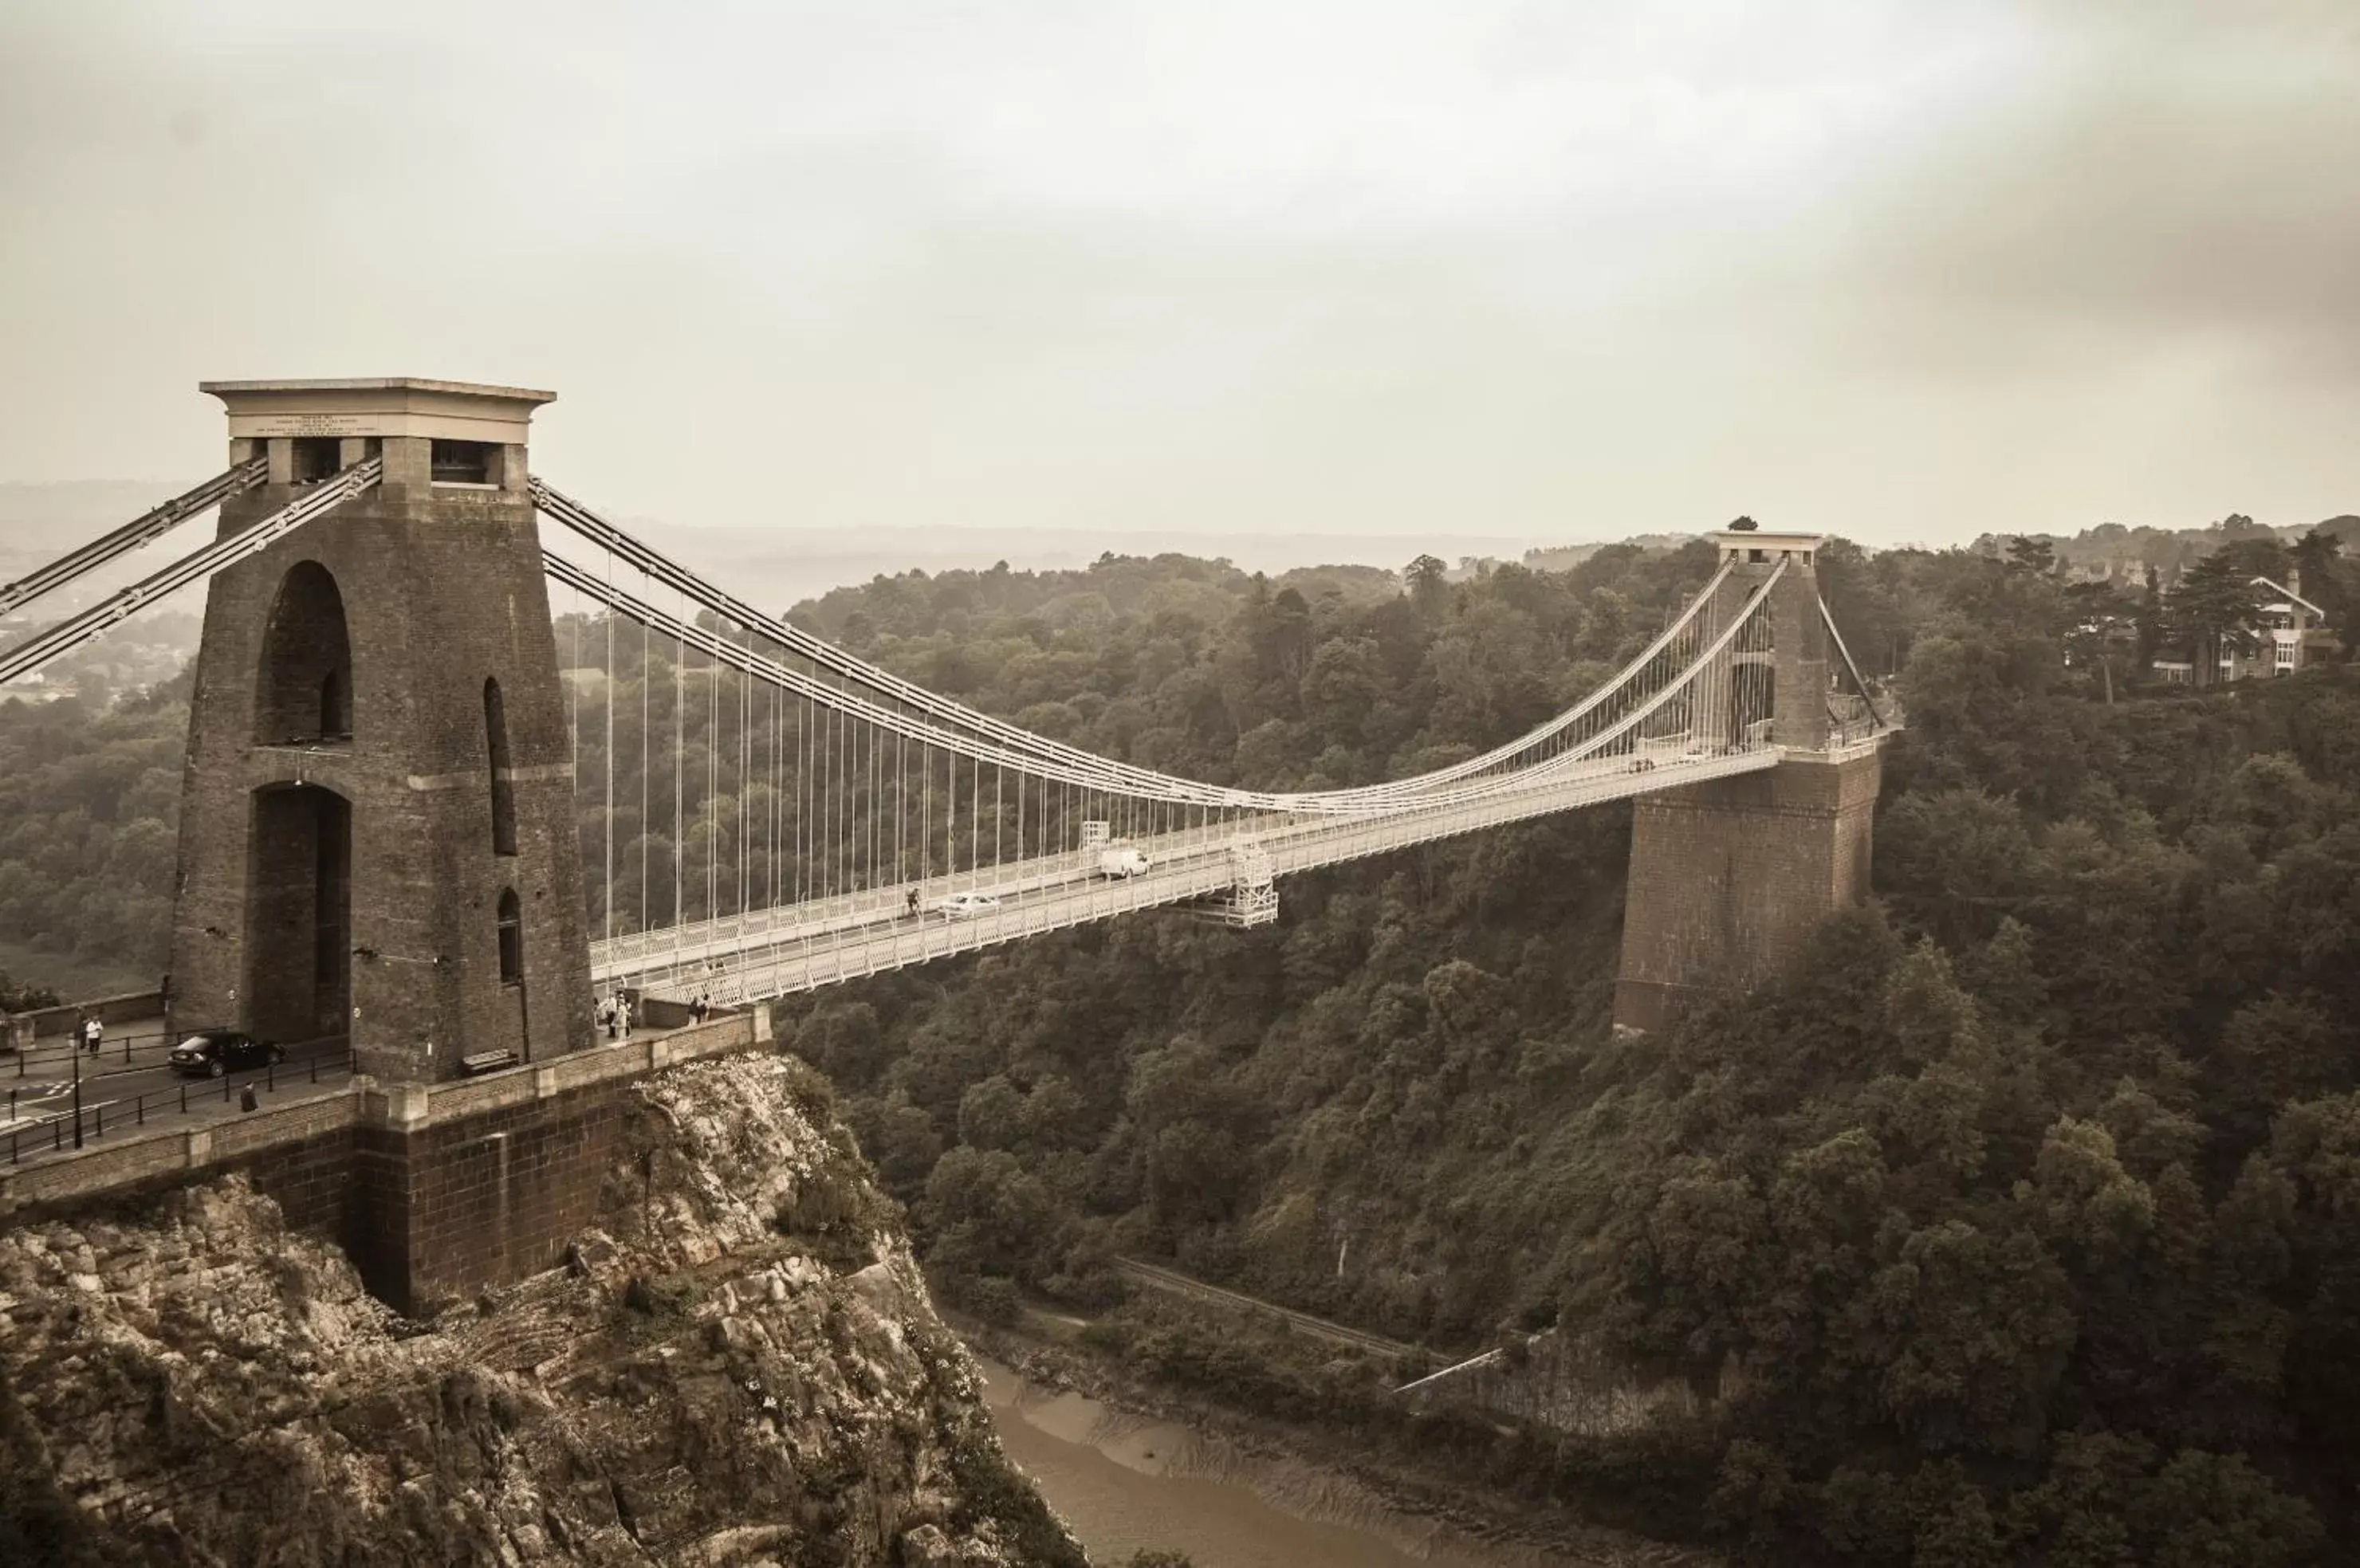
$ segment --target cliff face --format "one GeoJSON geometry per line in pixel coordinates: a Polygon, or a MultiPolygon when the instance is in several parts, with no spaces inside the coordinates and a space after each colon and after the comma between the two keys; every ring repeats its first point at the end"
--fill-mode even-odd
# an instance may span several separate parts
{"type": "Polygon", "coordinates": [[[334,1247],[285,1230],[277,1208],[234,1178],[178,1192],[138,1214],[0,1236],[0,1545],[114,1561],[268,1565],[534,1563],[727,1564],[1083,1564],[1080,1550],[1000,1454],[969,1357],[934,1315],[907,1247],[807,1070],[784,1058],[742,1058],[679,1068],[647,1080],[632,1114],[632,1154],[606,1180],[600,1226],[583,1235],[570,1266],[418,1325],[375,1302],[334,1247]]]}

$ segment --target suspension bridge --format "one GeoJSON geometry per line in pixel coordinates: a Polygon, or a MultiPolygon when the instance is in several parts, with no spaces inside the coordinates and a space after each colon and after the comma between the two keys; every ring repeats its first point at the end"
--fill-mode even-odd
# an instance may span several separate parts
{"type": "MultiPolygon", "coordinates": [[[[563,531],[541,554],[552,599],[573,598],[566,710],[585,829],[589,975],[597,986],[733,1002],[792,992],[1139,909],[1175,905],[1240,926],[1273,918],[1276,877],[1532,817],[1776,767],[1787,750],[1774,735],[1770,601],[1789,572],[1808,570],[1817,540],[1725,535],[1720,568],[1666,627],[1595,691],[1536,729],[1449,768],[1369,787],[1292,794],[1193,780],[1079,751],[898,678],[742,601],[537,477],[526,485],[535,513],[563,531]],[[688,871],[682,849],[704,843],[702,878],[688,871]]],[[[287,501],[0,655],[0,681],[37,670],[164,596],[274,548],[284,551],[381,482],[381,457],[297,472],[298,437],[290,441],[287,501]]],[[[175,499],[0,591],[0,613],[20,610],[269,479],[268,456],[248,458],[175,499]]],[[[1825,745],[1839,750],[1872,743],[1884,725],[1845,655],[1849,691],[1830,687],[1825,745]]],[[[348,742],[352,722],[332,713],[278,741],[325,748],[348,742]]]]}
{"type": "MultiPolygon", "coordinates": [[[[593,553],[587,561],[552,549],[545,559],[552,585],[594,610],[563,618],[575,633],[571,667],[591,674],[589,711],[572,713],[576,756],[599,832],[582,847],[593,878],[593,981],[732,1001],[779,995],[1143,909],[1175,905],[1223,923],[1250,926],[1274,918],[1276,877],[1539,815],[1775,767],[1784,754],[1773,735],[1770,602],[1795,555],[1738,544],[1680,613],[1600,689],[1535,730],[1446,768],[1366,788],[1290,793],[1210,784],[1079,752],[904,681],[744,604],[536,478],[535,506],[593,553]],[[705,856],[705,887],[688,886],[675,853],[670,889],[657,887],[646,827],[671,807],[669,846],[700,831],[737,854],[705,856]],[[706,702],[703,820],[687,816],[685,718],[699,693],[706,702]],[[641,826],[636,844],[615,830],[619,821],[641,826]],[[1737,583],[1757,549],[1765,570],[1737,583]]],[[[1830,693],[1830,736],[1837,746],[1870,743],[1880,723],[1865,702],[1830,693]]]]}
{"type": "Polygon", "coordinates": [[[1431,771],[1355,788],[1290,791],[1267,781],[1194,779],[1064,744],[912,681],[748,603],[528,470],[529,422],[551,394],[475,384],[394,379],[206,383],[229,413],[230,459],[222,474],[0,590],[0,614],[20,617],[47,600],[79,605],[0,653],[0,683],[31,673],[179,592],[208,584],[184,778],[171,965],[182,1017],[287,1040],[344,1039],[368,1082],[424,1083],[552,1061],[597,1043],[593,996],[738,1006],[1152,908],[1240,927],[1276,918],[1279,878],[1312,868],[1633,797],[1637,801],[1618,1022],[1652,1029],[1689,997],[1758,978],[1819,918],[1863,891],[1879,744],[1890,727],[1817,593],[1818,535],[1723,530],[1710,577],[1596,689],[1530,731],[1431,771]],[[119,587],[148,551],[208,510],[219,514],[213,538],[119,587]]]}

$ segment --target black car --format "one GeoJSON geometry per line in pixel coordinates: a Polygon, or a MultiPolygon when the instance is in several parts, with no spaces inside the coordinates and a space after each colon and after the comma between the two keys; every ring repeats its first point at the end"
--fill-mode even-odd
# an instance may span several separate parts
{"type": "Polygon", "coordinates": [[[170,1068],[177,1073],[198,1076],[219,1077],[230,1071],[263,1068],[285,1060],[285,1047],[262,1040],[240,1031],[226,1029],[208,1029],[191,1033],[172,1049],[168,1058],[170,1068]]]}

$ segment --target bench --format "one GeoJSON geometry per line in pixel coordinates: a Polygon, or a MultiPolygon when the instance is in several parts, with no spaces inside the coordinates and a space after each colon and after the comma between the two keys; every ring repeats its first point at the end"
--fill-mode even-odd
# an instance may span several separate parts
{"type": "Polygon", "coordinates": [[[473,1076],[518,1065],[520,1060],[518,1052],[512,1049],[503,1048],[498,1050],[461,1056],[460,1063],[463,1075],[473,1076]]]}

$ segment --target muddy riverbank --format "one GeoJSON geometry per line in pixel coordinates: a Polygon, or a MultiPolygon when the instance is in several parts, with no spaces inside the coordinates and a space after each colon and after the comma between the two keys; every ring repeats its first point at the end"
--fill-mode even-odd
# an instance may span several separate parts
{"type": "Polygon", "coordinates": [[[1080,1347],[961,1324],[986,1373],[986,1397],[1009,1456],[1026,1471],[1099,1564],[1120,1565],[1142,1547],[1185,1552],[1198,1568],[1711,1568],[1711,1555],[1591,1526],[1561,1509],[1536,1509],[1487,1492],[1470,1480],[1414,1475],[1395,1465],[1359,1460],[1343,1436],[1295,1431],[1139,1386],[1080,1347]]]}
{"type": "Polygon", "coordinates": [[[1437,1521],[1400,1513],[1365,1486],[1295,1459],[1251,1453],[1191,1425],[1130,1413],[1083,1395],[1035,1385],[1002,1364],[984,1359],[986,1392],[1004,1448],[1078,1536],[1097,1563],[1121,1564],[1142,1547],[1184,1552],[1198,1568],[1524,1568],[1579,1561],[1530,1549],[1505,1549],[1472,1543],[1437,1521]]]}

